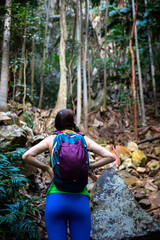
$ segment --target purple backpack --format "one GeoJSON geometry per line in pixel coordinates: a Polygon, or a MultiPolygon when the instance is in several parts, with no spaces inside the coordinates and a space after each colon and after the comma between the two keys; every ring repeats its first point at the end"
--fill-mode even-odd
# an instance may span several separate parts
{"type": "Polygon", "coordinates": [[[58,190],[66,192],[74,193],[78,193],[82,191],[87,184],[88,182],[89,159],[87,144],[84,138],[84,134],[78,133],[69,133],[57,132],[54,141],[52,149],[53,151],[52,160],[52,164],[54,173],[54,177],[53,180],[58,190]]]}

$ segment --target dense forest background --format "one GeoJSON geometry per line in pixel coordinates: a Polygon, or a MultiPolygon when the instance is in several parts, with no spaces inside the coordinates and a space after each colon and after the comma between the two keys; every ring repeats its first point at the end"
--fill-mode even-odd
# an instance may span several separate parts
{"type": "MultiPolygon", "coordinates": [[[[43,139],[54,131],[54,119],[57,112],[63,108],[72,108],[76,114],[77,125],[82,127],[79,129],[116,155],[116,160],[112,167],[119,171],[131,191],[142,208],[156,219],[160,220],[160,173],[159,154],[160,124],[159,120],[160,104],[160,0],[154,0],[34,0],[1,0],[0,7],[0,133],[0,201],[1,208],[0,221],[0,236],[3,240],[14,239],[48,239],[46,232],[44,218],[45,194],[50,181],[49,176],[41,171],[26,166],[22,160],[22,155],[26,150],[43,139]]],[[[89,193],[105,168],[96,169],[89,181],[89,193]]],[[[39,156],[40,161],[49,163],[49,154],[46,152],[39,156]]],[[[98,157],[93,155],[90,160],[97,161],[98,157]]]]}

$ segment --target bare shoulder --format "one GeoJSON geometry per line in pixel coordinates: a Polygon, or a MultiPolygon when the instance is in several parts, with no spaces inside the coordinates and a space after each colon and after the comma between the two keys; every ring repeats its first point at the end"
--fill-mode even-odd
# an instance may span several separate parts
{"type": "Polygon", "coordinates": [[[47,150],[49,150],[51,152],[52,147],[53,143],[54,137],[55,136],[51,135],[47,137],[37,144],[31,148],[24,154],[24,158],[28,155],[35,156],[47,150]]]}
{"type": "Polygon", "coordinates": [[[46,137],[43,141],[44,141],[50,145],[53,145],[53,140],[54,142],[55,135],[50,135],[46,137]]]}
{"type": "Polygon", "coordinates": [[[94,146],[97,147],[99,147],[99,145],[93,140],[87,136],[84,136],[85,139],[88,147],[90,148],[94,146]]]}

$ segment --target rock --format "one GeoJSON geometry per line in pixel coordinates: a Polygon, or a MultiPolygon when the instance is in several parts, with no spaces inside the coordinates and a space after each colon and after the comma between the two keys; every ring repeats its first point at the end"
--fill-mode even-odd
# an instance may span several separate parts
{"type": "Polygon", "coordinates": [[[6,113],[2,112],[0,112],[0,122],[4,121],[8,121],[12,119],[9,117],[9,115],[8,117],[6,113]]]}
{"type": "Polygon", "coordinates": [[[146,172],[146,168],[138,167],[136,168],[137,172],[141,173],[145,173],[146,172]]]}
{"type": "MultiPolygon", "coordinates": [[[[131,159],[132,158],[127,158],[129,159],[124,160],[122,164],[118,167],[119,172],[120,171],[124,169],[127,169],[128,171],[128,168],[132,168],[133,166],[131,159]]],[[[111,167],[112,167],[111,163],[110,166],[111,167]]]]}
{"type": "Polygon", "coordinates": [[[131,157],[131,152],[126,148],[123,146],[119,145],[117,146],[116,147],[116,151],[121,160],[123,161],[131,157]]]}
{"type": "Polygon", "coordinates": [[[6,126],[0,130],[0,136],[1,148],[7,148],[9,146],[15,145],[15,144],[19,146],[20,147],[24,147],[27,140],[26,132],[21,128],[19,127],[15,124],[14,125],[10,125],[6,126]]]}
{"type": "Polygon", "coordinates": [[[152,204],[156,207],[160,207],[160,191],[159,191],[155,193],[152,193],[149,197],[149,199],[151,203],[152,204]]]}
{"type": "Polygon", "coordinates": [[[146,194],[144,190],[139,190],[135,192],[134,195],[136,199],[137,201],[138,199],[138,201],[142,199],[147,198],[146,194]]]}
{"type": "Polygon", "coordinates": [[[133,152],[138,149],[138,145],[137,144],[133,142],[129,142],[127,145],[127,149],[131,152],[133,152]]]}
{"type": "Polygon", "coordinates": [[[146,182],[142,180],[138,180],[136,183],[137,186],[140,187],[144,188],[144,187],[146,183],[146,182]]]}
{"type": "Polygon", "coordinates": [[[96,183],[88,183],[87,186],[88,191],[91,192],[95,184],[96,183]]]}
{"type": "MultiPolygon", "coordinates": [[[[148,214],[142,209],[133,196],[122,179],[119,176],[117,172],[113,169],[108,168],[99,178],[94,188],[93,195],[93,209],[91,217],[91,240],[112,240],[131,239],[133,238],[138,239],[138,237],[148,236],[151,232],[153,237],[157,231],[159,235],[160,231],[160,224],[156,221],[148,214]]],[[[157,240],[157,234],[156,238],[152,238],[150,239],[157,240]]]]}
{"type": "Polygon", "coordinates": [[[147,166],[152,170],[156,170],[160,168],[160,166],[159,162],[155,160],[151,160],[151,161],[147,163],[147,166]]]}
{"type": "Polygon", "coordinates": [[[148,209],[151,205],[150,201],[148,200],[150,199],[142,199],[138,202],[143,209],[148,209]]]}
{"type": "Polygon", "coordinates": [[[153,191],[153,192],[158,190],[158,186],[155,184],[151,182],[147,182],[145,185],[145,189],[150,190],[148,191],[153,191]]]}
{"type": "Polygon", "coordinates": [[[44,139],[44,136],[42,135],[35,135],[37,136],[29,137],[28,135],[27,139],[32,145],[33,146],[37,144],[44,139]]]}
{"type": "Polygon", "coordinates": [[[132,162],[134,167],[140,167],[138,166],[144,167],[145,166],[147,157],[145,155],[141,150],[138,149],[136,150],[132,153],[132,162]]]}
{"type": "Polygon", "coordinates": [[[16,124],[16,125],[20,126],[20,122],[19,118],[15,113],[9,112],[0,112],[0,122],[6,121],[7,123],[13,125],[11,124],[16,124]]]}
{"type": "Polygon", "coordinates": [[[123,164],[121,164],[118,169],[120,171],[126,169],[126,165],[125,167],[123,164]]]}
{"type": "Polygon", "coordinates": [[[158,155],[160,155],[160,147],[156,147],[155,149],[155,153],[158,155]]]}

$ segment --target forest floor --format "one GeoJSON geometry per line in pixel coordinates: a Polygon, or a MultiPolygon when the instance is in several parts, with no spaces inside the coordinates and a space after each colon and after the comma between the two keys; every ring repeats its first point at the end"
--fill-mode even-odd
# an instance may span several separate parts
{"type": "MultiPolygon", "coordinates": [[[[116,155],[116,163],[108,166],[117,170],[142,208],[156,220],[160,222],[160,123],[159,118],[155,118],[153,110],[153,106],[149,105],[146,108],[146,112],[147,126],[141,126],[141,116],[138,117],[138,134],[139,138],[137,143],[134,139],[133,117],[129,112],[123,109],[121,111],[117,111],[109,107],[104,111],[100,106],[96,111],[91,111],[88,116],[88,129],[86,132],[83,127],[83,120],[80,130],[97,142],[99,144],[111,151],[116,155]],[[128,143],[132,143],[133,152],[138,150],[136,157],[137,161],[133,164],[133,154],[127,148],[128,143]]],[[[42,202],[37,202],[37,207],[40,211],[35,219],[38,224],[38,228],[42,239],[47,239],[45,227],[44,215],[45,197],[47,188],[50,182],[50,179],[48,175],[37,169],[29,178],[30,178],[31,183],[26,190],[26,195],[33,197],[37,195],[37,194],[44,199],[42,202]]],[[[50,115],[51,110],[41,110],[35,107],[29,106],[27,111],[24,113],[22,109],[12,111],[17,114],[20,119],[29,123],[34,123],[31,127],[35,135],[40,134],[46,136],[52,133],[52,131],[46,129],[46,122],[50,115]]],[[[92,189],[99,176],[104,172],[108,165],[95,170],[94,170],[89,178],[88,189],[90,194],[92,194],[92,189]]],[[[41,158],[45,159],[46,163],[49,162],[49,157],[48,153],[44,153],[41,158]]],[[[93,162],[99,160],[98,156],[91,156],[93,162]]]]}

